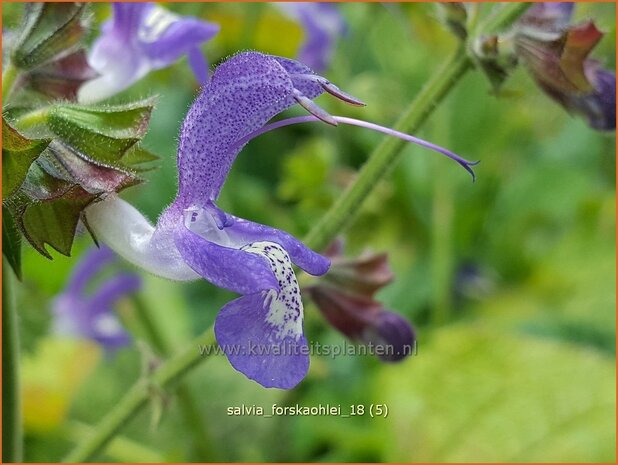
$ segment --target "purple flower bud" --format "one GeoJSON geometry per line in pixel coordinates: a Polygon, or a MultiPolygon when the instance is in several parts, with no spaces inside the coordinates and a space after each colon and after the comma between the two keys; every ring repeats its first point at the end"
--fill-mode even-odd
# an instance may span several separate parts
{"type": "Polygon", "coordinates": [[[362,339],[365,344],[372,344],[383,348],[382,353],[378,355],[381,360],[385,362],[397,362],[402,360],[414,352],[414,345],[416,341],[413,329],[409,322],[401,316],[395,313],[387,311],[383,311],[378,314],[373,325],[367,327],[366,331],[362,334],[362,339]]]}
{"type": "Polygon", "coordinates": [[[344,258],[341,254],[342,250],[341,243],[338,241],[329,247],[327,254],[331,259],[331,268],[318,284],[311,286],[307,290],[311,298],[331,325],[352,340],[381,347],[381,351],[378,355],[384,361],[398,361],[410,354],[414,339],[414,334],[411,325],[398,314],[385,310],[380,302],[374,300],[373,296],[378,290],[391,282],[394,276],[389,267],[387,255],[366,253],[357,259],[344,258]]]}

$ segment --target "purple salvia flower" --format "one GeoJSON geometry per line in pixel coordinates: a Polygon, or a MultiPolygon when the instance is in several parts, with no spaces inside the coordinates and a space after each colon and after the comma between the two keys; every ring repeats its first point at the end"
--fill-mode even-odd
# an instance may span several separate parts
{"type": "Polygon", "coordinates": [[[134,274],[117,274],[101,284],[91,293],[87,293],[87,286],[105,266],[115,260],[116,256],[110,249],[104,247],[91,249],[82,259],[74,269],[65,290],[54,299],[52,306],[54,331],[59,334],[88,339],[95,341],[108,352],[130,343],[130,336],[123,328],[113,310],[113,305],[120,299],[138,290],[142,284],[140,278],[134,274]]]}
{"type": "Polygon", "coordinates": [[[96,40],[88,57],[90,66],[98,72],[101,76],[81,86],[78,99],[82,102],[97,101],[111,96],[125,89],[151,71],[167,67],[186,54],[196,77],[201,84],[205,84],[208,78],[208,64],[199,47],[204,42],[212,38],[220,30],[218,25],[190,17],[181,17],[153,3],[113,3],[113,18],[102,25],[102,35],[96,40]]]}
{"type": "Polygon", "coordinates": [[[363,104],[296,61],[254,52],[237,54],[220,65],[189,111],[182,128],[178,153],[179,186],[176,199],[161,215],[155,227],[128,203],[112,195],[86,209],[87,222],[98,239],[107,244],[131,262],[159,276],[177,280],[205,279],[218,286],[238,293],[242,296],[224,306],[216,319],[215,330],[217,340],[235,368],[265,387],[291,388],[303,379],[309,367],[307,342],[303,334],[303,307],[292,264],[313,275],[322,275],[329,269],[329,260],[308,248],[296,238],[280,230],[236,217],[219,209],[215,203],[237,154],[252,138],[278,127],[303,122],[325,121],[330,124],[346,123],[381,131],[434,149],[454,159],[472,173],[470,163],[447,151],[419,139],[359,120],[331,116],[311,100],[325,91],[349,103],[357,105],[363,104]],[[298,102],[314,116],[298,117],[267,124],[270,119],[298,102]]]}
{"type": "Polygon", "coordinates": [[[278,2],[274,4],[291,18],[301,23],[304,29],[305,39],[298,54],[297,59],[314,70],[320,72],[326,69],[331,61],[337,39],[346,32],[346,24],[337,7],[331,3],[313,2],[278,2]]]}

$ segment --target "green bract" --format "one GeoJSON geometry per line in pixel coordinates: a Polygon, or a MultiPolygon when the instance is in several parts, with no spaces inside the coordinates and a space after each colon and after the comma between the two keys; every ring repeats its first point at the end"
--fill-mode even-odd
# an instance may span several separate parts
{"type": "Polygon", "coordinates": [[[85,7],[84,3],[27,3],[23,23],[21,27],[21,35],[12,54],[12,63],[20,69],[30,70],[47,63],[61,56],[65,56],[74,51],[78,48],[85,29],[82,18],[85,7]]]}
{"type": "Polygon", "coordinates": [[[50,259],[46,244],[65,255],[70,254],[73,241],[83,210],[101,197],[141,182],[137,172],[145,170],[143,164],[155,160],[155,156],[137,144],[146,133],[154,103],[153,98],[120,106],[87,106],[75,104],[60,103],[25,114],[19,111],[7,112],[6,116],[15,118],[14,125],[28,127],[24,135],[15,129],[3,118],[3,204],[5,215],[5,246],[3,251],[17,272],[19,268],[19,235],[14,232],[19,230],[32,246],[50,259]],[[26,134],[38,135],[29,138],[26,134]]]}

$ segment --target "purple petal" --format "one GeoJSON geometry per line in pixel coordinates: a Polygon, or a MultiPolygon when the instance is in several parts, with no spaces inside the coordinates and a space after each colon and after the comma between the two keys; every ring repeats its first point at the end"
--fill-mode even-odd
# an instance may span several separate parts
{"type": "Polygon", "coordinates": [[[61,335],[76,337],[93,340],[101,345],[106,350],[113,350],[130,342],[131,338],[121,325],[111,307],[101,307],[89,299],[77,298],[64,294],[54,300],[52,306],[54,318],[53,323],[54,332],[61,335]]]}
{"type": "Polygon", "coordinates": [[[114,315],[111,310],[107,312],[101,312],[92,321],[92,326],[89,331],[85,336],[95,341],[102,346],[108,351],[112,351],[120,347],[128,345],[131,341],[131,337],[123,327],[115,314],[114,315]]]}
{"type": "Polygon", "coordinates": [[[308,369],[309,360],[306,341],[303,335],[303,306],[299,288],[289,256],[280,245],[270,242],[257,242],[244,247],[247,252],[263,257],[267,260],[280,287],[278,290],[265,291],[240,298],[228,304],[220,311],[215,324],[215,333],[218,341],[234,367],[259,383],[266,387],[290,388],[296,385],[305,375],[308,369]]]}
{"type": "Polygon", "coordinates": [[[183,226],[176,230],[174,240],[178,250],[186,262],[192,269],[214,285],[242,294],[251,294],[263,290],[272,289],[279,290],[277,281],[267,262],[264,258],[236,248],[226,247],[210,241],[183,226]]]}
{"type": "Polygon", "coordinates": [[[220,30],[218,25],[188,17],[179,18],[161,8],[162,12],[157,11],[158,17],[154,17],[152,24],[143,23],[140,32],[141,44],[146,55],[150,58],[153,69],[159,69],[170,65],[183,55],[195,48],[200,44],[212,38],[220,30]],[[167,19],[166,15],[172,17],[167,19]]]}
{"type": "Polygon", "coordinates": [[[125,39],[124,34],[116,34],[114,29],[109,28],[110,32],[104,33],[95,41],[89,53],[88,63],[100,76],[87,82],[78,91],[78,101],[85,103],[102,100],[122,91],[144,76],[151,70],[146,56],[140,53],[139,49],[132,39],[125,39]]]}
{"type": "Polygon", "coordinates": [[[534,27],[548,31],[555,31],[563,28],[567,26],[571,20],[575,4],[571,2],[540,2],[533,4],[519,21],[521,23],[534,27]]]}
{"type": "MultiPolygon", "coordinates": [[[[86,102],[101,100],[122,91],[154,69],[160,69],[170,65],[182,55],[190,52],[203,42],[211,38],[219,31],[219,26],[195,18],[178,16],[153,3],[114,3],[113,8],[113,19],[102,26],[102,34],[95,42],[89,55],[89,64],[102,76],[87,83],[79,91],[79,101],[86,102]]],[[[207,73],[207,65],[205,60],[199,61],[193,55],[192,63],[198,79],[202,79],[207,73]]]]}
{"type": "Polygon", "coordinates": [[[94,294],[90,297],[90,301],[94,307],[103,310],[107,307],[114,305],[115,302],[129,294],[133,293],[139,290],[142,284],[141,278],[134,274],[118,274],[101,285],[94,294]]]}
{"type": "MultiPolygon", "coordinates": [[[[261,127],[274,116],[296,103],[294,96],[295,88],[289,74],[277,59],[257,52],[247,52],[232,57],[218,67],[213,76],[191,108],[186,118],[181,132],[178,158],[179,176],[179,199],[182,207],[187,208],[194,204],[204,205],[206,201],[216,199],[234,160],[244,145],[235,143],[261,127]]],[[[312,99],[323,91],[313,83],[313,92],[306,96],[312,99]]]]}
{"type": "Polygon", "coordinates": [[[225,229],[228,235],[236,242],[241,242],[246,244],[259,241],[265,241],[277,243],[283,247],[289,255],[293,263],[308,273],[317,276],[325,274],[328,270],[330,266],[330,260],[308,248],[305,244],[291,235],[283,231],[264,225],[256,223],[240,218],[234,217],[235,220],[232,226],[225,229]]]}
{"type": "Polygon", "coordinates": [[[383,311],[378,314],[374,322],[366,330],[362,336],[362,340],[366,343],[370,343],[383,348],[383,354],[379,356],[382,361],[389,362],[395,362],[403,360],[406,356],[411,355],[415,338],[413,330],[409,322],[401,316],[395,313],[387,311],[383,311]]]}
{"type": "Polygon", "coordinates": [[[266,321],[268,292],[264,292],[241,297],[227,304],[220,310],[215,323],[215,334],[218,343],[226,354],[232,366],[236,369],[265,387],[273,387],[283,389],[290,389],[297,385],[305,376],[309,367],[308,345],[304,335],[296,338],[290,336],[278,337],[277,328],[266,321]]]}
{"type": "Polygon", "coordinates": [[[67,287],[67,292],[74,294],[82,294],[86,285],[105,265],[115,259],[115,254],[108,248],[103,246],[100,248],[92,248],[82,257],[72,272],[67,287]]]}
{"type": "Polygon", "coordinates": [[[276,4],[285,12],[302,23],[305,31],[305,40],[298,55],[298,60],[304,63],[317,71],[321,71],[327,68],[331,61],[336,39],[345,33],[346,25],[338,9],[333,5],[327,3],[309,2],[284,2],[276,4]]]}
{"type": "Polygon", "coordinates": [[[315,78],[320,77],[313,72],[314,71],[304,64],[297,61],[282,57],[272,56],[288,73],[294,88],[307,98],[314,98],[322,93],[323,89],[315,78]]]}
{"type": "Polygon", "coordinates": [[[112,3],[112,20],[104,24],[103,29],[105,32],[110,31],[126,40],[131,40],[137,33],[143,18],[155,6],[151,3],[129,2],[116,2],[112,3]]]}
{"type": "Polygon", "coordinates": [[[616,77],[613,72],[598,68],[592,78],[595,90],[592,96],[588,97],[589,109],[586,115],[591,127],[601,130],[616,130],[616,77]]]}
{"type": "Polygon", "coordinates": [[[188,54],[188,58],[189,64],[197,80],[201,85],[205,85],[207,83],[209,76],[209,67],[208,62],[205,56],[199,47],[194,47],[189,50],[188,54]]]}

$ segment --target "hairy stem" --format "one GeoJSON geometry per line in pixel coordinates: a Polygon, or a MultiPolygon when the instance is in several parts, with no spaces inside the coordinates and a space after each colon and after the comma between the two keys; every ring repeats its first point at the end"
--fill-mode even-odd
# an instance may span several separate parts
{"type": "Polygon", "coordinates": [[[2,462],[21,462],[23,445],[22,415],[19,373],[19,342],[18,321],[15,303],[14,286],[14,278],[12,269],[3,256],[2,279],[2,405],[2,462]]]}
{"type": "MultiPolygon", "coordinates": [[[[197,402],[188,384],[184,383],[180,383],[177,387],[175,392],[180,409],[194,437],[194,441],[196,449],[200,456],[201,461],[213,459],[214,453],[214,447],[210,439],[210,435],[202,419],[197,402]]],[[[138,318],[151,344],[162,356],[167,357],[172,355],[173,349],[165,336],[164,331],[150,308],[138,295],[132,299],[134,304],[138,318]]]]}
{"type": "MultiPolygon", "coordinates": [[[[385,138],[371,154],[359,172],[355,182],[350,185],[316,225],[310,231],[303,241],[310,247],[316,250],[323,250],[340,233],[350,224],[366,199],[380,180],[385,176],[398,160],[406,143],[402,139],[385,138]]],[[[472,62],[466,53],[465,46],[461,46],[432,77],[413,101],[393,128],[403,133],[413,133],[418,130],[439,104],[472,67],[472,62]]],[[[508,26],[520,16],[530,5],[526,3],[506,4],[486,25],[485,32],[494,32],[508,26]]]]}
{"type": "MultiPolygon", "coordinates": [[[[119,435],[110,442],[108,449],[108,455],[115,460],[122,462],[160,463],[165,461],[165,457],[160,453],[128,438],[119,435]]],[[[61,439],[68,439],[74,442],[78,442],[86,440],[94,434],[94,427],[77,421],[72,421],[65,424],[60,431],[61,439]]]]}
{"type": "MultiPolygon", "coordinates": [[[[316,250],[323,250],[343,229],[349,225],[365,200],[373,190],[375,186],[396,162],[401,154],[406,142],[400,139],[388,137],[381,142],[369,157],[359,172],[355,182],[350,185],[342,195],[316,225],[311,230],[304,240],[307,245],[316,250]]],[[[412,133],[416,131],[453,87],[470,68],[471,64],[463,47],[455,52],[424,87],[394,127],[398,131],[412,133]]]]}
{"type": "Polygon", "coordinates": [[[214,344],[214,332],[211,328],[198,337],[185,349],[162,364],[152,375],[149,379],[140,379],[136,383],[94,429],[94,433],[69,453],[62,461],[67,462],[85,462],[101,451],[129,420],[133,418],[147,405],[153,385],[163,388],[171,387],[202,361],[206,359],[206,354],[200,353],[200,347],[214,344]]]}

